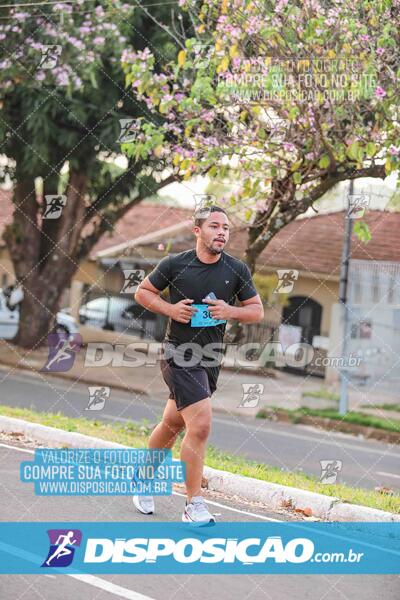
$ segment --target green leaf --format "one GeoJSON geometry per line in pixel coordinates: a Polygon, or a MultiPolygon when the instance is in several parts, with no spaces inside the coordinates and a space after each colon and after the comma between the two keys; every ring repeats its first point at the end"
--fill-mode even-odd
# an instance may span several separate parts
{"type": "Polygon", "coordinates": [[[319,166],[321,169],[325,169],[329,167],[330,163],[330,159],[328,155],[326,154],[325,154],[320,158],[319,162],[319,166]]]}
{"type": "Polygon", "coordinates": [[[359,146],[358,142],[354,142],[348,147],[346,153],[349,158],[354,160],[358,160],[358,154],[359,146]]]}
{"type": "Polygon", "coordinates": [[[90,71],[90,75],[89,73],[91,83],[94,89],[98,89],[98,86],[94,71],[90,71]]]}
{"type": "Polygon", "coordinates": [[[292,165],[291,170],[293,171],[297,171],[298,169],[301,165],[303,161],[303,159],[301,159],[299,160],[292,165]]]}
{"type": "Polygon", "coordinates": [[[369,158],[372,158],[376,153],[378,149],[374,142],[368,142],[366,146],[366,153],[369,158]]]}
{"type": "Polygon", "coordinates": [[[354,224],[353,230],[355,235],[357,236],[360,241],[364,243],[368,243],[371,239],[372,238],[369,227],[365,222],[361,221],[356,221],[354,224]]]}
{"type": "Polygon", "coordinates": [[[295,172],[293,175],[293,180],[296,185],[301,184],[302,178],[301,174],[299,172],[295,172]]]}
{"type": "Polygon", "coordinates": [[[392,171],[392,165],[390,157],[389,159],[388,157],[385,163],[385,172],[388,176],[392,171]]]}

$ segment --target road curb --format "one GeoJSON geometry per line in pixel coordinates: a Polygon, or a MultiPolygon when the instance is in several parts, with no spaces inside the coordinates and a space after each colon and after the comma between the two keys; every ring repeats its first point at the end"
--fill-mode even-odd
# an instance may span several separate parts
{"type": "MultiPolygon", "coordinates": [[[[400,522],[400,515],[358,505],[340,502],[340,499],[305,490],[259,480],[205,466],[204,473],[207,489],[238,497],[244,501],[260,502],[273,509],[291,508],[301,510],[311,509],[312,516],[331,521],[378,522],[400,522]]],[[[78,448],[126,448],[127,446],[74,432],[70,432],[36,423],[26,421],[12,417],[0,416],[0,431],[16,433],[20,432],[39,441],[46,442],[78,448]]]]}
{"type": "MultiPolygon", "coordinates": [[[[93,379],[87,378],[82,379],[76,378],[74,381],[74,377],[68,372],[53,372],[49,371],[45,373],[41,371],[37,368],[21,361],[20,363],[7,362],[2,359],[0,366],[11,367],[18,371],[33,373],[37,375],[41,373],[53,377],[71,381],[84,385],[91,385],[95,386],[99,385],[98,379],[94,378],[93,379]]],[[[130,387],[125,384],[119,383],[112,383],[112,388],[129,393],[149,395],[145,387],[130,387]]]]}

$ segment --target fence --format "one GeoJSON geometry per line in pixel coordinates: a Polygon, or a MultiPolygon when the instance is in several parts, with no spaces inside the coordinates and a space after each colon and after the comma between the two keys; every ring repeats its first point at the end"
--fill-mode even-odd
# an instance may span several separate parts
{"type": "Polygon", "coordinates": [[[348,343],[348,352],[360,359],[360,363],[355,369],[349,369],[349,375],[353,385],[362,388],[376,391],[376,399],[378,403],[380,393],[397,395],[400,383],[400,263],[357,260],[351,260],[349,274],[349,309],[350,327],[348,343]]]}
{"type": "MultiPolygon", "coordinates": [[[[83,295],[83,299],[79,314],[80,323],[104,329],[123,333],[159,342],[163,341],[168,320],[165,316],[150,312],[134,302],[132,295],[116,294],[100,289],[89,288],[83,295]]],[[[223,340],[227,344],[225,352],[230,344],[243,344],[259,343],[259,349],[249,349],[246,354],[246,359],[257,361],[267,343],[279,341],[279,324],[265,321],[257,324],[247,324],[229,323],[223,340]]],[[[305,373],[307,369],[297,369],[298,372],[305,373]]],[[[269,366],[274,366],[272,362],[269,366]]]]}

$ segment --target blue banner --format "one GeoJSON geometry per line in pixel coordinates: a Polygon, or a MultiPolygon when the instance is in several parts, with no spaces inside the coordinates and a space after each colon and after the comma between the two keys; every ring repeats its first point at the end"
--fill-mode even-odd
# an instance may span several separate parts
{"type": "Polygon", "coordinates": [[[35,449],[35,461],[22,461],[20,467],[21,482],[34,484],[35,494],[40,495],[66,496],[85,495],[172,495],[172,483],[184,483],[186,463],[173,459],[171,450],[145,449],[128,448],[124,449],[35,449]]]}
{"type": "Polygon", "coordinates": [[[400,523],[303,523],[227,522],[199,527],[184,523],[159,522],[145,523],[110,522],[34,523],[13,522],[0,524],[0,574],[42,574],[46,573],[75,574],[303,574],[398,574],[400,570],[400,523]]]}

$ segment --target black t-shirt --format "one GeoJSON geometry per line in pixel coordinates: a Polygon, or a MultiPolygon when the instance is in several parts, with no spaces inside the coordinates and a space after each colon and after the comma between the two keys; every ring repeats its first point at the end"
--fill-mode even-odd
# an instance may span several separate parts
{"type": "MultiPolygon", "coordinates": [[[[231,305],[235,304],[236,297],[241,301],[254,297],[257,293],[248,266],[242,261],[222,251],[218,261],[210,264],[201,262],[197,256],[196,250],[192,249],[173,256],[165,256],[148,276],[151,283],[159,290],[163,290],[168,286],[171,304],[175,304],[183,299],[193,299],[193,304],[202,304],[206,310],[207,305],[201,300],[213,291],[217,299],[221,299],[231,305]]],[[[192,327],[190,322],[186,324],[169,319],[165,341],[175,346],[189,342],[198,344],[202,348],[209,343],[222,342],[227,323],[203,327],[192,327]]]]}

